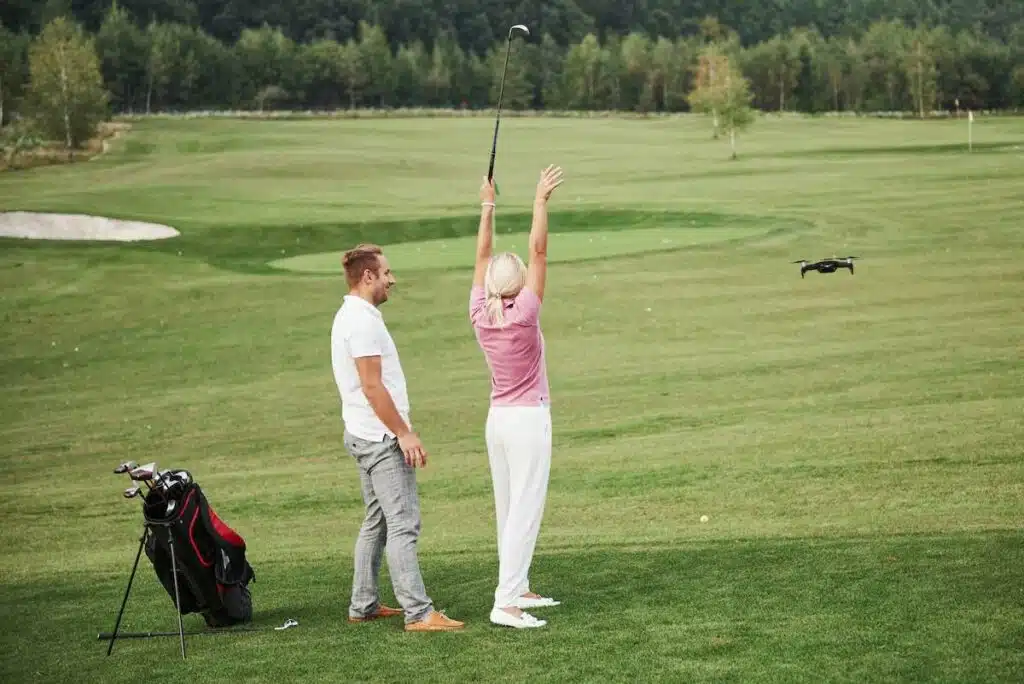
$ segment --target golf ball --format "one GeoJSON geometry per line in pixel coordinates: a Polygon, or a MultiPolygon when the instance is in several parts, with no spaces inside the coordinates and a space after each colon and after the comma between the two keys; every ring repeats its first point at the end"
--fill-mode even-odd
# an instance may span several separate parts
{"type": "Polygon", "coordinates": [[[707,515],[702,515],[700,518],[700,522],[703,523],[704,523],[708,522],[709,518],[707,515]]]}

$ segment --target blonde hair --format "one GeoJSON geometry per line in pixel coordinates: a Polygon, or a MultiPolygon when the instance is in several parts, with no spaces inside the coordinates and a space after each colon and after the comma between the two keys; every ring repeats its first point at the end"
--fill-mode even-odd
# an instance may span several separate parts
{"type": "Polygon", "coordinates": [[[526,266],[520,257],[512,252],[504,252],[492,256],[487,266],[484,279],[487,313],[492,324],[504,325],[504,310],[502,298],[516,296],[525,285],[526,277],[526,266]]]}

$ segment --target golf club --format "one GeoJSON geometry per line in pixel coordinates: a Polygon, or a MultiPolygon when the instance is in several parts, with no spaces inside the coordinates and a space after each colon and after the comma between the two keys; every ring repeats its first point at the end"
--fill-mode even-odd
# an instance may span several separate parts
{"type": "MultiPolygon", "coordinates": [[[[277,627],[263,626],[239,626],[217,629],[202,629],[184,632],[185,635],[195,635],[228,634],[240,632],[259,632],[271,630],[282,631],[300,625],[297,620],[290,618],[281,626],[277,627]]],[[[179,632],[147,631],[143,632],[118,632],[118,638],[148,638],[166,636],[179,636],[179,632]]],[[[107,632],[101,632],[97,635],[99,640],[109,640],[114,634],[107,632]]]]}
{"type": "Polygon", "coordinates": [[[144,482],[150,490],[156,489],[159,484],[160,475],[155,462],[136,467],[129,472],[131,480],[144,482]]]}
{"type": "MultiPolygon", "coordinates": [[[[500,117],[504,86],[511,49],[512,39],[514,32],[518,30],[522,31],[524,35],[529,36],[530,34],[529,30],[524,24],[518,24],[512,26],[509,30],[506,55],[499,91],[499,96],[497,104],[497,113],[490,157],[488,173],[487,177],[488,181],[492,180],[495,161],[498,132],[500,121],[500,117]]],[[[497,195],[497,184],[495,184],[495,191],[497,195]]]]}
{"type": "Polygon", "coordinates": [[[151,481],[157,473],[157,467],[155,462],[136,467],[130,470],[130,475],[131,479],[139,481],[151,481]]]}
{"type": "MultiPolygon", "coordinates": [[[[128,471],[129,476],[131,480],[145,483],[149,492],[143,496],[143,504],[145,509],[156,511],[160,505],[167,507],[168,503],[168,493],[165,478],[171,471],[159,471],[156,463],[152,462],[141,466],[137,466],[128,471]]],[[[174,509],[168,509],[167,513],[174,509]]]]}

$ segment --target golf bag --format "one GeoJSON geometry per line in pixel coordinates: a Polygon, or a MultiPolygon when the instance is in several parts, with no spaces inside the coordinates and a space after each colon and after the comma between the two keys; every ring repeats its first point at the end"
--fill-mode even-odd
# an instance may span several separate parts
{"type": "Polygon", "coordinates": [[[170,471],[168,479],[171,485],[147,492],[143,509],[147,523],[159,525],[146,539],[145,552],[173,603],[175,599],[174,569],[176,565],[181,614],[200,613],[209,627],[223,627],[252,621],[252,602],[248,584],[255,579],[255,572],[246,559],[246,545],[243,538],[220,519],[208,502],[201,488],[187,471],[170,471]],[[156,529],[169,530],[174,546],[173,564],[168,534],[155,534],[156,529]]]}

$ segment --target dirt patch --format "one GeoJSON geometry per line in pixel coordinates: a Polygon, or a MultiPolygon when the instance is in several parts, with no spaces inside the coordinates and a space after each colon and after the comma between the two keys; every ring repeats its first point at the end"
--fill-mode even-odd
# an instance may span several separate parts
{"type": "Polygon", "coordinates": [[[180,235],[179,231],[169,226],[135,221],[127,221],[87,215],[21,212],[20,211],[0,213],[0,236],[30,239],[52,240],[135,241],[166,239],[180,235]]]}

